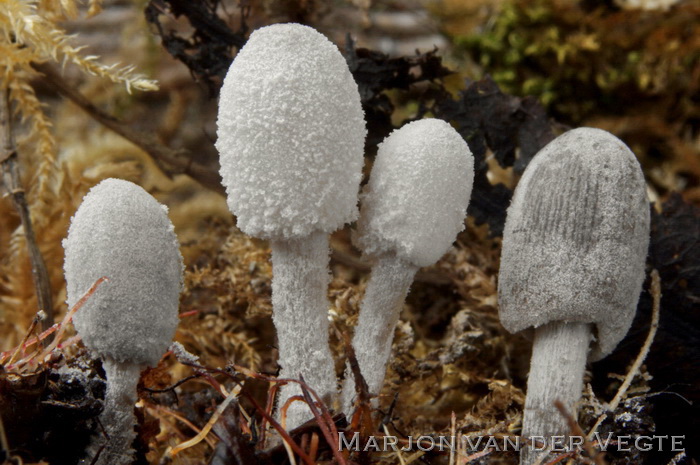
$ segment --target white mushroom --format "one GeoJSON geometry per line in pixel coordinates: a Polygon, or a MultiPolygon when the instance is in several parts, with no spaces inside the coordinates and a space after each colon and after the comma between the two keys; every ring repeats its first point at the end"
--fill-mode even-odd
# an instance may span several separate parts
{"type": "MultiPolygon", "coordinates": [[[[358,322],[353,340],[353,345],[360,369],[371,393],[377,394],[381,390],[391,349],[394,331],[405,298],[418,267],[433,265],[447,251],[463,227],[473,181],[473,158],[466,142],[447,122],[436,119],[425,119],[410,123],[390,134],[380,146],[368,183],[361,197],[361,214],[354,242],[366,254],[376,259],[362,303],[358,322]]],[[[349,371],[343,390],[343,407],[346,414],[350,412],[354,390],[353,379],[349,371]]]]}
{"type": "MultiPolygon", "coordinates": [[[[527,168],[515,191],[505,226],[499,280],[500,319],[505,328],[514,333],[534,326],[535,333],[522,432],[522,437],[543,436],[549,441],[552,435],[566,435],[569,431],[566,421],[553,404],[558,398],[573,415],[582,391],[582,380],[591,340],[595,341],[590,358],[597,360],[609,354],[628,331],[634,315],[644,276],[644,268],[649,238],[649,208],[643,174],[634,154],[618,139],[604,130],[581,128],[564,133],[540,151],[527,168]]],[[[534,463],[537,453],[526,447],[521,454],[521,465],[534,463]]]]}
{"type": "Polygon", "coordinates": [[[87,454],[90,461],[104,443],[97,465],[123,465],[132,463],[135,419],[133,411],[137,396],[136,387],[143,367],[156,365],[170,344],[178,323],[179,296],[182,288],[183,264],[174,230],[167,214],[167,209],[140,187],[127,181],[107,178],[89,191],[72,220],[67,237],[63,243],[65,250],[65,273],[68,305],[72,307],[99,278],[106,276],[110,281],[102,284],[74,316],[73,322],[85,345],[101,358],[107,377],[107,392],[100,420],[105,430],[108,440],[99,432],[87,454]]]}
{"type": "MultiPolygon", "coordinates": [[[[334,365],[328,342],[328,312],[327,287],[330,279],[328,267],[329,255],[328,234],[356,218],[366,128],[357,87],[344,59],[335,45],[312,28],[296,24],[278,24],[256,30],[233,62],[223,84],[219,106],[217,147],[220,153],[222,178],[227,191],[229,208],[237,217],[238,227],[248,235],[270,240],[274,275],[272,284],[273,318],[277,330],[281,377],[298,378],[302,375],[310,386],[329,403],[338,397],[334,365]]],[[[287,425],[291,429],[312,416],[307,408],[297,402],[289,410],[287,425]]],[[[287,385],[282,390],[279,405],[301,392],[297,385],[287,385]]]]}

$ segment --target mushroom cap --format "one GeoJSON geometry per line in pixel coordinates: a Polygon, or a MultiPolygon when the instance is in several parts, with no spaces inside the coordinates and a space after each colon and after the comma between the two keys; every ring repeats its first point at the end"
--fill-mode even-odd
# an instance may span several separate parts
{"type": "Polygon", "coordinates": [[[99,278],[105,276],[110,280],[100,285],[73,317],[73,322],[86,346],[100,356],[124,363],[155,365],[171,344],[178,322],[179,297],[183,282],[183,263],[175,233],[167,214],[167,208],[159,203],[142,188],[130,182],[116,179],[106,179],[90,190],[72,219],[67,238],[63,242],[65,253],[64,269],[67,286],[67,304],[72,307],[99,278]]]}
{"type": "Polygon", "coordinates": [[[608,355],[628,331],[634,316],[644,276],[649,237],[649,208],[644,177],[637,159],[624,143],[608,132],[592,128],[578,128],[559,136],[540,151],[527,168],[515,191],[505,225],[498,286],[500,319],[505,328],[513,332],[555,321],[594,323],[597,340],[592,349],[591,358],[595,360],[608,355]]]}
{"type": "Polygon", "coordinates": [[[473,157],[467,143],[447,122],[437,119],[423,119],[408,124],[390,134],[380,145],[372,170],[370,178],[361,195],[361,212],[354,243],[366,254],[375,256],[391,252],[417,266],[428,266],[439,260],[452,244],[459,232],[464,229],[464,219],[469,202],[473,181],[473,157]]]}
{"type": "Polygon", "coordinates": [[[256,30],[234,60],[224,81],[220,96],[216,147],[220,153],[221,175],[227,191],[229,208],[237,217],[238,228],[252,236],[268,239],[289,239],[307,236],[314,231],[331,232],[356,219],[358,195],[366,131],[358,88],[343,57],[336,46],[313,28],[297,24],[277,24],[256,30]]]}

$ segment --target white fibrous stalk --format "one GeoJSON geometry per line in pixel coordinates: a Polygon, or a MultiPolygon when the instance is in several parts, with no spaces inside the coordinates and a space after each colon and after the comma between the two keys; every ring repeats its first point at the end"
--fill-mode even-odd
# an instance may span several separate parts
{"type": "MultiPolygon", "coordinates": [[[[237,218],[237,226],[246,234],[271,241],[273,267],[273,314],[280,351],[281,376],[304,380],[327,402],[332,403],[337,396],[335,369],[328,342],[328,312],[327,287],[329,280],[329,233],[356,219],[366,129],[358,89],[344,59],[335,45],[312,28],[296,24],[278,24],[256,30],[234,60],[224,81],[219,104],[217,140],[223,183],[227,190],[229,208],[237,218]]],[[[288,411],[287,427],[292,428],[312,417],[308,408],[296,401],[288,411]]],[[[278,404],[281,408],[291,396],[302,394],[297,384],[283,386],[278,404]]]]}
{"type": "MultiPolygon", "coordinates": [[[[643,174],[634,154],[616,137],[600,129],[580,128],[563,134],[541,150],[527,168],[515,191],[505,225],[499,277],[499,314],[502,323],[511,333],[535,327],[535,334],[522,431],[523,437],[562,435],[570,433],[567,421],[553,404],[558,399],[573,416],[581,395],[583,375],[587,358],[597,360],[609,354],[628,331],[634,316],[643,280],[649,237],[649,208],[643,174]]],[[[527,447],[521,454],[521,464],[530,465],[540,459],[527,447]]]]}
{"type": "MultiPolygon", "coordinates": [[[[406,295],[419,267],[433,265],[447,251],[463,228],[472,188],[474,163],[469,147],[460,135],[445,121],[434,119],[425,119],[410,123],[390,134],[380,146],[368,183],[361,197],[361,212],[354,243],[367,255],[376,260],[362,303],[353,341],[353,345],[361,373],[372,394],[378,394],[382,387],[394,333],[406,295]]],[[[349,415],[355,390],[354,379],[348,369],[343,390],[343,410],[349,415]]]]}
{"type": "Polygon", "coordinates": [[[88,452],[88,462],[101,450],[97,465],[124,465],[132,463],[135,419],[133,411],[137,396],[136,388],[141,368],[156,365],[172,341],[178,322],[179,297],[183,283],[183,263],[173,226],[168,217],[166,208],[140,187],[130,182],[116,179],[107,179],[91,189],[72,219],[67,238],[63,242],[65,253],[64,269],[67,287],[67,302],[70,307],[101,277],[108,278],[83,305],[73,318],[73,323],[86,346],[101,359],[107,376],[107,392],[100,420],[106,433],[98,429],[88,452]]]}

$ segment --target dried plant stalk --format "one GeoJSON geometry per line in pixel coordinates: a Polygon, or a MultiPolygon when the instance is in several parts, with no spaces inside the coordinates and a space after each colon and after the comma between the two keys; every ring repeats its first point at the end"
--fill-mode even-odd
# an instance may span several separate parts
{"type": "Polygon", "coordinates": [[[11,114],[7,87],[2,89],[0,100],[0,134],[1,142],[0,163],[2,174],[2,182],[8,194],[11,198],[20,218],[25,234],[26,242],[32,267],[32,272],[39,309],[44,311],[45,316],[42,320],[42,328],[45,330],[52,326],[54,321],[52,296],[49,277],[45,262],[36,242],[24,189],[21,184],[17,160],[18,156],[12,130],[11,114]]]}

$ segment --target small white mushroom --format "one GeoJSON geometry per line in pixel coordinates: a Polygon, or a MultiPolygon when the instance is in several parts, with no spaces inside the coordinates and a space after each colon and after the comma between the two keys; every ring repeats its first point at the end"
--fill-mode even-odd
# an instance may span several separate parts
{"type": "Polygon", "coordinates": [[[72,219],[67,238],[63,242],[65,253],[64,269],[67,286],[67,304],[72,307],[100,277],[106,276],[110,281],[101,285],[74,316],[73,322],[85,345],[102,359],[107,378],[107,392],[100,420],[109,439],[105,441],[102,433],[97,433],[88,452],[88,464],[104,443],[97,465],[125,465],[133,462],[132,442],[135,438],[135,420],[133,411],[137,396],[136,387],[143,367],[156,365],[170,344],[178,323],[178,307],[183,278],[183,264],[176,237],[165,207],[140,187],[128,181],[107,179],[91,189],[72,219]]]}
{"type": "MultiPolygon", "coordinates": [[[[582,379],[592,337],[591,359],[596,360],[608,355],[628,331],[634,316],[644,276],[644,268],[649,238],[649,209],[644,178],[634,154],[616,137],[600,129],[581,128],[564,133],[540,151],[527,168],[515,191],[505,224],[499,281],[500,319],[505,328],[514,333],[534,326],[535,332],[522,431],[522,437],[564,435],[570,432],[566,421],[553,404],[558,398],[573,415],[582,391],[582,379]]],[[[537,458],[537,452],[525,447],[521,453],[521,464],[532,464],[537,458]]]]}
{"type": "MultiPolygon", "coordinates": [[[[446,122],[438,119],[425,119],[410,123],[390,134],[380,146],[368,183],[361,197],[362,207],[354,242],[367,255],[376,259],[361,306],[360,314],[353,341],[353,346],[361,372],[371,393],[378,394],[382,386],[391,349],[394,331],[405,298],[418,267],[433,265],[447,251],[463,227],[473,182],[473,157],[468,146],[461,136],[446,122]]],[[[343,408],[347,415],[350,411],[355,390],[352,376],[349,371],[343,390],[343,408]]]]}
{"type": "MultiPolygon", "coordinates": [[[[366,129],[358,89],[344,59],[335,45],[312,28],[296,24],[279,24],[255,30],[232,64],[224,81],[219,104],[217,148],[220,154],[222,181],[227,190],[229,207],[236,216],[238,227],[248,235],[270,240],[274,274],[272,283],[273,319],[277,331],[281,377],[298,379],[300,375],[328,403],[337,399],[337,380],[328,341],[328,310],[327,287],[330,280],[328,234],[356,218],[366,129]]],[[[309,409],[296,401],[288,412],[287,427],[291,429],[311,417],[309,409]]],[[[301,393],[298,384],[283,386],[278,405],[282,406],[290,397],[301,393]]]]}

